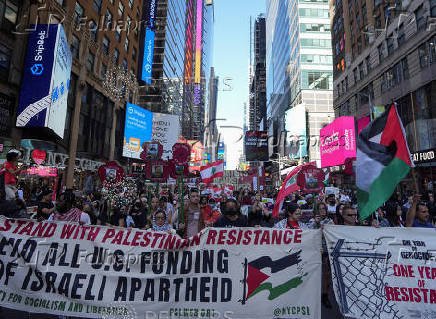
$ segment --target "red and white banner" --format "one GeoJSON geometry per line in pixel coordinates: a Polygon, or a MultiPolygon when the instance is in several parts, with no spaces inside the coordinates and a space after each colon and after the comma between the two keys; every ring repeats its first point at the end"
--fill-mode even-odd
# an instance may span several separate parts
{"type": "Polygon", "coordinates": [[[224,175],[224,160],[220,160],[218,161],[210,164],[206,166],[201,167],[200,171],[203,183],[210,183],[216,178],[225,176],[224,175]]]}

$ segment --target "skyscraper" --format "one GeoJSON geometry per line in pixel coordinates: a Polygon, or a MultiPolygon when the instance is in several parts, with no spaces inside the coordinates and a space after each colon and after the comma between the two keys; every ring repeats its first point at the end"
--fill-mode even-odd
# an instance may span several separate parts
{"type": "Polygon", "coordinates": [[[266,127],[266,62],[265,64],[266,56],[266,44],[265,23],[265,19],[263,15],[259,15],[254,22],[254,25],[252,31],[252,42],[253,58],[251,62],[252,66],[252,75],[250,79],[249,122],[249,130],[264,130],[266,127]]]}
{"type": "Polygon", "coordinates": [[[181,134],[188,139],[203,140],[205,121],[205,109],[208,104],[208,86],[211,61],[211,52],[213,36],[213,5],[206,5],[204,0],[145,0],[144,5],[144,18],[148,26],[142,34],[142,73],[140,77],[143,85],[139,91],[138,104],[154,112],[170,113],[180,116],[181,134]],[[155,23],[150,23],[151,15],[155,15],[155,23]]]}
{"type": "MultiPolygon", "coordinates": [[[[266,60],[267,82],[267,107],[268,129],[270,140],[273,144],[270,148],[272,154],[276,153],[285,154],[285,134],[281,134],[285,127],[285,112],[299,105],[303,105],[306,112],[306,118],[291,120],[299,122],[307,119],[307,129],[308,135],[315,138],[319,137],[319,130],[333,119],[333,77],[329,9],[328,0],[311,1],[307,0],[294,0],[288,1],[272,0],[267,2],[266,27],[266,60]]],[[[310,161],[320,159],[318,143],[307,143],[308,147],[307,157],[310,161]]]]}

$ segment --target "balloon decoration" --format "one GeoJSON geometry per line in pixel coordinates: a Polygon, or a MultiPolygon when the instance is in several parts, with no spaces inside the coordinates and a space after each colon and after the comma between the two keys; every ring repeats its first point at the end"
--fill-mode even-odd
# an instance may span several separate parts
{"type": "Polygon", "coordinates": [[[325,178],[325,173],[320,169],[313,165],[304,165],[301,169],[297,176],[297,185],[300,186],[302,191],[309,193],[320,192],[324,187],[323,182],[325,178]]]}

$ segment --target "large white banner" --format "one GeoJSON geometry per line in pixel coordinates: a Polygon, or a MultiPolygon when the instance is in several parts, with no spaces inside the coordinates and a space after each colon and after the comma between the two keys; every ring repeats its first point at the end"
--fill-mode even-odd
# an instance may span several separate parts
{"type": "Polygon", "coordinates": [[[162,158],[165,160],[172,159],[172,149],[173,145],[177,143],[179,135],[179,128],[180,124],[179,120],[179,116],[161,113],[153,113],[152,141],[157,141],[163,145],[163,153],[162,158]]]}
{"type": "Polygon", "coordinates": [[[93,318],[260,318],[320,318],[321,260],[320,256],[321,234],[319,230],[280,230],[261,228],[245,228],[207,229],[198,235],[185,240],[168,233],[106,227],[7,219],[0,217],[0,300],[2,306],[24,311],[93,318]]]}
{"type": "Polygon", "coordinates": [[[337,301],[343,314],[348,318],[366,318],[383,319],[416,318],[425,319],[436,318],[436,233],[435,229],[411,228],[381,228],[365,227],[325,226],[324,233],[327,243],[332,273],[333,285],[337,301]]]}

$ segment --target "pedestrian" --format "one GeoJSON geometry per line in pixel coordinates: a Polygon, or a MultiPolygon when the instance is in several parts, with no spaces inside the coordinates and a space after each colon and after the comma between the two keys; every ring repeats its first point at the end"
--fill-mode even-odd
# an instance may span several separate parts
{"type": "Polygon", "coordinates": [[[91,225],[91,221],[89,215],[83,212],[79,209],[73,206],[76,199],[73,190],[69,189],[59,195],[57,198],[55,211],[52,213],[48,219],[50,221],[54,221],[75,222],[86,225],[91,225]]]}
{"type": "MultiPolygon", "coordinates": [[[[184,231],[184,237],[188,238],[193,236],[200,232],[205,227],[204,223],[204,219],[201,214],[200,203],[200,194],[198,189],[191,189],[188,199],[185,203],[184,208],[184,215],[185,223],[179,224],[179,229],[184,231]]],[[[180,215],[179,220],[180,222],[180,215]]]]}
{"type": "Polygon", "coordinates": [[[301,210],[298,205],[292,202],[286,206],[285,216],[286,218],[280,221],[273,226],[273,228],[282,229],[304,229],[308,228],[308,226],[302,222],[300,221],[301,217],[301,210]]]}
{"type": "Polygon", "coordinates": [[[47,189],[45,190],[44,190],[40,196],[40,200],[38,204],[36,218],[38,221],[47,220],[54,211],[55,209],[54,205],[51,201],[52,199],[53,193],[51,190],[47,189]]]}
{"type": "Polygon", "coordinates": [[[325,224],[326,225],[333,225],[335,224],[333,220],[328,216],[327,211],[327,206],[326,204],[322,202],[318,204],[318,214],[311,219],[310,219],[308,224],[308,228],[313,229],[319,229],[319,228],[323,229],[325,224]]]}
{"type": "Polygon", "coordinates": [[[24,165],[18,168],[18,157],[20,156],[20,152],[15,149],[11,149],[6,155],[6,162],[2,165],[1,169],[5,171],[4,175],[5,193],[5,200],[14,200],[16,196],[17,190],[17,184],[18,176],[20,175],[21,171],[27,169],[24,165]]]}
{"type": "Polygon", "coordinates": [[[349,226],[354,226],[358,225],[358,217],[356,209],[349,205],[345,205],[342,209],[341,216],[342,221],[342,225],[349,226]]]}
{"type": "Polygon", "coordinates": [[[412,198],[412,202],[410,207],[407,213],[406,220],[406,227],[432,228],[435,228],[434,224],[433,224],[428,220],[430,219],[429,210],[427,206],[427,203],[420,201],[421,195],[415,194],[412,198]]]}
{"type": "Polygon", "coordinates": [[[173,215],[175,215],[175,210],[174,206],[170,202],[168,196],[164,195],[166,196],[161,196],[159,200],[159,207],[165,211],[169,224],[173,219],[173,215]]]}
{"type": "Polygon", "coordinates": [[[390,224],[387,218],[385,218],[385,213],[383,209],[381,208],[379,208],[374,214],[374,216],[372,220],[372,226],[377,228],[382,227],[390,227],[390,224]]]}
{"type": "Polygon", "coordinates": [[[145,207],[143,205],[140,199],[138,198],[134,203],[134,204],[131,208],[129,214],[133,219],[135,227],[135,228],[144,229],[150,228],[149,227],[147,220],[147,211],[145,207]]]}
{"type": "Polygon", "coordinates": [[[154,214],[152,218],[153,222],[152,223],[152,230],[157,231],[166,232],[170,233],[175,234],[175,230],[173,229],[171,225],[168,221],[165,211],[163,209],[159,208],[154,214]]]}
{"type": "Polygon", "coordinates": [[[222,216],[215,222],[213,226],[219,228],[242,227],[248,227],[248,222],[247,217],[241,214],[240,207],[239,203],[234,199],[227,199],[226,203],[222,203],[222,208],[224,209],[222,212],[222,216]]]}

